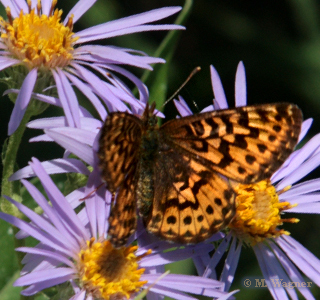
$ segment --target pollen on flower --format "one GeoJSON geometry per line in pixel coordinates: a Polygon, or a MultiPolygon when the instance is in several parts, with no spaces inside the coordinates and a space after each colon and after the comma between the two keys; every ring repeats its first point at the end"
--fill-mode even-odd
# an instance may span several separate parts
{"type": "Polygon", "coordinates": [[[0,17],[1,37],[3,43],[5,43],[12,56],[22,61],[29,69],[37,67],[51,68],[58,67],[65,67],[73,57],[73,44],[77,39],[72,31],[73,27],[72,17],[69,18],[68,22],[65,26],[61,21],[62,10],[54,9],[57,1],[53,1],[49,15],[41,14],[41,0],[38,1],[37,10],[31,8],[31,0],[28,0],[29,13],[25,13],[21,10],[19,17],[13,19],[9,7],[6,9],[7,17],[7,21],[0,17]]]}
{"type": "Polygon", "coordinates": [[[257,183],[248,185],[240,184],[235,186],[234,189],[237,195],[236,198],[236,214],[229,227],[236,235],[239,238],[245,242],[252,245],[261,242],[266,238],[277,237],[283,234],[289,235],[289,232],[279,228],[284,222],[297,223],[299,220],[295,218],[281,219],[281,212],[290,208],[293,207],[289,202],[280,202],[275,187],[271,184],[270,180],[264,180],[257,183]]]}
{"type": "Polygon", "coordinates": [[[93,239],[87,242],[87,246],[79,254],[79,261],[78,265],[80,281],[87,292],[89,294],[96,298],[101,299],[111,300],[115,298],[128,298],[133,294],[139,291],[141,287],[147,283],[147,281],[140,281],[140,277],[144,273],[145,269],[138,269],[138,261],[143,257],[151,253],[151,250],[140,256],[137,256],[133,253],[137,250],[137,246],[129,247],[123,247],[119,249],[115,249],[109,241],[97,242],[93,239]]]}

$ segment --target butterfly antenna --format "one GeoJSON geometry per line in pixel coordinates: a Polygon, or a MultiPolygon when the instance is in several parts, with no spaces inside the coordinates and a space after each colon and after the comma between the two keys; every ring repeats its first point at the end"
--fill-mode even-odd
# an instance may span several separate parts
{"type": "Polygon", "coordinates": [[[79,201],[84,201],[90,198],[91,196],[92,195],[105,184],[103,183],[102,183],[92,191],[89,193],[84,197],[79,199],[79,201]]]}
{"type": "Polygon", "coordinates": [[[187,78],[182,84],[174,93],[170,98],[166,100],[164,104],[163,103],[162,107],[164,106],[175,97],[177,96],[177,95],[181,90],[190,80],[193,76],[201,70],[201,68],[199,66],[194,69],[193,70],[187,78]]]}
{"type": "Polygon", "coordinates": [[[200,110],[196,102],[194,100],[192,101],[194,106],[199,114],[200,110]]]}

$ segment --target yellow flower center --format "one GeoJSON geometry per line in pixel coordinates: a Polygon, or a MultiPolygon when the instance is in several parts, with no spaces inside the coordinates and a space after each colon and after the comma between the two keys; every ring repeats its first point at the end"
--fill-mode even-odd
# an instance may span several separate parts
{"type": "Polygon", "coordinates": [[[277,237],[283,234],[289,235],[290,233],[282,229],[277,228],[285,222],[294,223],[300,222],[297,218],[281,219],[281,212],[292,207],[289,202],[280,202],[275,187],[271,184],[270,180],[264,180],[257,183],[248,185],[240,184],[234,187],[236,194],[236,214],[229,227],[235,233],[238,238],[251,245],[261,242],[266,238],[277,237]]]}
{"type": "Polygon", "coordinates": [[[2,41],[7,45],[8,49],[12,54],[14,58],[18,58],[30,69],[37,67],[44,67],[48,68],[61,67],[65,67],[73,57],[73,44],[77,39],[72,31],[73,25],[73,16],[69,18],[66,27],[61,21],[62,10],[53,10],[58,0],[53,0],[49,16],[40,13],[41,9],[41,1],[38,0],[37,13],[31,7],[31,0],[28,0],[29,12],[25,14],[21,11],[19,17],[12,19],[10,8],[6,9],[8,21],[0,17],[1,37],[2,41]]]}
{"type": "Polygon", "coordinates": [[[140,277],[144,273],[145,269],[138,269],[138,261],[143,257],[151,253],[151,249],[142,256],[137,256],[133,253],[137,250],[137,246],[129,247],[123,247],[119,249],[115,249],[109,241],[97,242],[96,243],[93,237],[90,241],[87,241],[87,247],[79,253],[79,269],[80,279],[86,291],[94,297],[100,299],[128,298],[134,293],[138,292],[139,290],[148,281],[140,281],[140,277]]]}

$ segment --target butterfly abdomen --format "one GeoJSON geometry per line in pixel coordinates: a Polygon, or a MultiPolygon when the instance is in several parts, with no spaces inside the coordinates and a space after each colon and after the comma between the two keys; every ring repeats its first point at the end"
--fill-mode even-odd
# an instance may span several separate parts
{"type": "Polygon", "coordinates": [[[141,217],[146,217],[150,213],[150,209],[154,198],[154,161],[155,161],[159,146],[159,136],[158,131],[151,129],[146,130],[141,139],[140,151],[138,167],[138,172],[135,174],[139,174],[136,192],[137,202],[138,207],[139,211],[141,217]]]}

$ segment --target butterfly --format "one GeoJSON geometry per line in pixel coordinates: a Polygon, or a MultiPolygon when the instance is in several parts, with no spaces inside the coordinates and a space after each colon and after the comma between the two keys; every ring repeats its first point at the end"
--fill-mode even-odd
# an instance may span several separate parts
{"type": "Polygon", "coordinates": [[[141,117],[124,112],[114,112],[109,114],[102,128],[98,154],[103,178],[115,199],[109,218],[109,231],[110,241],[116,248],[125,245],[131,234],[137,229],[137,209],[147,231],[165,240],[185,244],[197,243],[207,239],[220,230],[226,227],[235,215],[235,194],[228,179],[245,184],[257,182],[270,177],[283,163],[293,150],[298,140],[302,122],[302,112],[295,104],[277,103],[233,108],[202,113],[171,120],[159,127],[155,113],[155,105],[147,105],[141,117]]]}

